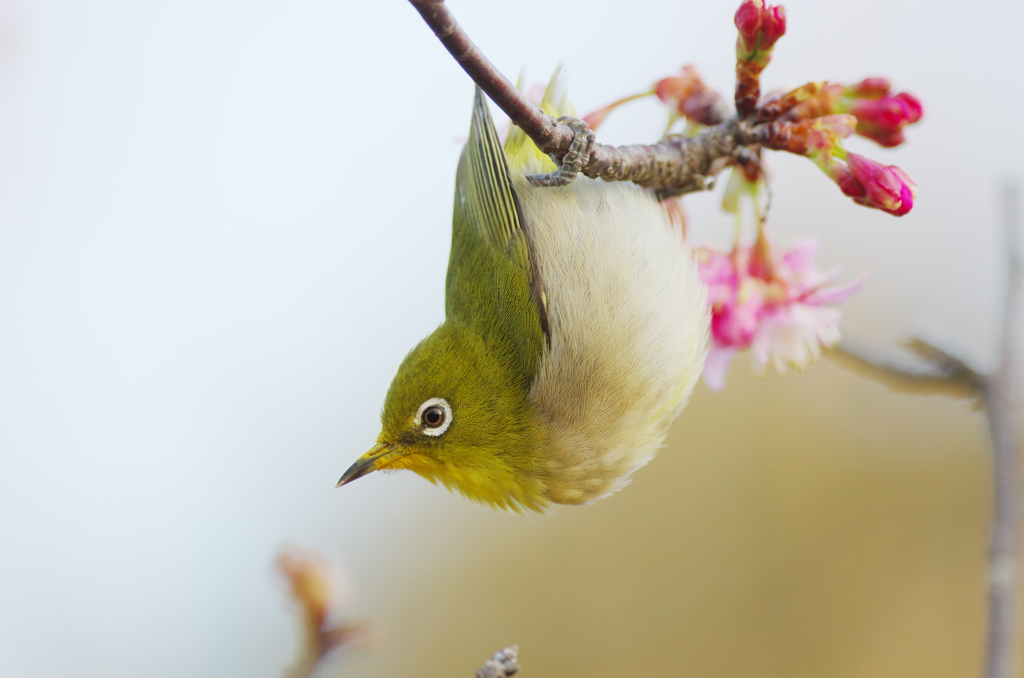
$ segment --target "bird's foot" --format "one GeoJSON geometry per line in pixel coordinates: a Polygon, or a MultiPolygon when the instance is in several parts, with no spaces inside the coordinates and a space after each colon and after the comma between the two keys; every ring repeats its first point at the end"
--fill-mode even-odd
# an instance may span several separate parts
{"type": "Polygon", "coordinates": [[[551,158],[560,165],[554,173],[528,176],[529,181],[534,185],[547,187],[568,185],[574,180],[576,176],[589,161],[595,144],[595,134],[584,121],[573,117],[560,117],[557,121],[567,123],[573,132],[573,139],[567,151],[560,161],[556,158],[551,158]]]}

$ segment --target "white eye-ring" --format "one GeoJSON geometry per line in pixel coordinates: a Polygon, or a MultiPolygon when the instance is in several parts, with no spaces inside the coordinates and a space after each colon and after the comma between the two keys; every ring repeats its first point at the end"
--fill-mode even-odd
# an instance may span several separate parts
{"type": "Polygon", "coordinates": [[[448,430],[453,420],[452,410],[448,402],[442,398],[430,398],[421,405],[416,415],[416,421],[424,434],[434,437],[440,436],[448,430]]]}

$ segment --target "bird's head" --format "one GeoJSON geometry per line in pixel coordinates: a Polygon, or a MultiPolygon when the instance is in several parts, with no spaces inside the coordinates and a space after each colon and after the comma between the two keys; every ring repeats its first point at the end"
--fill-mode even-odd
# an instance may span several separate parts
{"type": "Polygon", "coordinates": [[[391,384],[382,411],[382,429],[376,444],[349,468],[337,483],[339,487],[375,471],[411,470],[433,482],[438,482],[472,499],[503,508],[540,510],[547,503],[544,497],[543,445],[544,426],[516,379],[487,349],[479,337],[459,324],[449,320],[407,354],[391,384]]]}

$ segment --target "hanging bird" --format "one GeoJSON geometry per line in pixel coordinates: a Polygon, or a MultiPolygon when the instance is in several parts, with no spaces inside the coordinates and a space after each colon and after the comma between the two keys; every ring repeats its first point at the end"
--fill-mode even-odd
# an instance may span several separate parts
{"type": "MultiPolygon", "coordinates": [[[[556,168],[518,128],[512,127],[503,150],[481,91],[476,89],[470,134],[457,170],[452,243],[446,286],[446,321],[407,354],[387,392],[378,442],[343,474],[338,487],[376,470],[408,469],[474,499],[500,508],[544,510],[550,503],[575,504],[589,503],[623,487],[633,472],[650,460],[684,405],[703,367],[709,325],[705,291],[682,235],[649,189],[579,177],[566,187],[535,187],[526,177],[556,168]]],[[[570,113],[555,76],[541,106],[555,116],[570,113]]]]}

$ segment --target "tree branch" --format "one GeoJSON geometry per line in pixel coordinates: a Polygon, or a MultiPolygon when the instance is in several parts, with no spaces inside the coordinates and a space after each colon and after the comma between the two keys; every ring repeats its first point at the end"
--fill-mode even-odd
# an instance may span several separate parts
{"type": "Polygon", "coordinates": [[[989,546],[989,562],[988,625],[985,676],[989,678],[1015,678],[1018,664],[1018,586],[1017,579],[1019,566],[1021,482],[1019,462],[1021,427],[1019,372],[1017,362],[1020,300],[1022,279],[1019,235],[1018,188],[1008,184],[1003,191],[1004,233],[1008,270],[1001,331],[1000,361],[997,370],[987,379],[983,393],[987,411],[993,451],[994,510],[989,546]]]}
{"type": "Polygon", "coordinates": [[[918,356],[924,363],[917,363],[900,354],[887,353],[853,340],[845,339],[829,354],[845,366],[865,376],[886,384],[892,391],[923,394],[943,394],[961,398],[982,398],[984,377],[959,358],[918,337],[906,342],[907,348],[918,356]]]}
{"type": "MultiPolygon", "coordinates": [[[[611,181],[631,181],[641,186],[663,190],[665,196],[710,189],[715,175],[733,163],[733,156],[743,146],[760,145],[777,150],[791,150],[775,142],[780,127],[756,109],[751,115],[732,118],[693,137],[671,137],[652,145],[608,146],[595,143],[589,160],[581,170],[585,176],[611,181]]],[[[466,34],[442,0],[409,0],[448,51],[471,78],[509,118],[529,136],[543,153],[563,158],[573,140],[573,133],[569,125],[558,121],[531,102],[503,75],[466,34]]]]}
{"type": "Polygon", "coordinates": [[[471,78],[537,145],[544,154],[554,153],[560,157],[565,153],[572,141],[573,135],[568,126],[561,124],[530,101],[504,76],[473,42],[458,23],[442,0],[409,0],[448,51],[471,78]]]}

